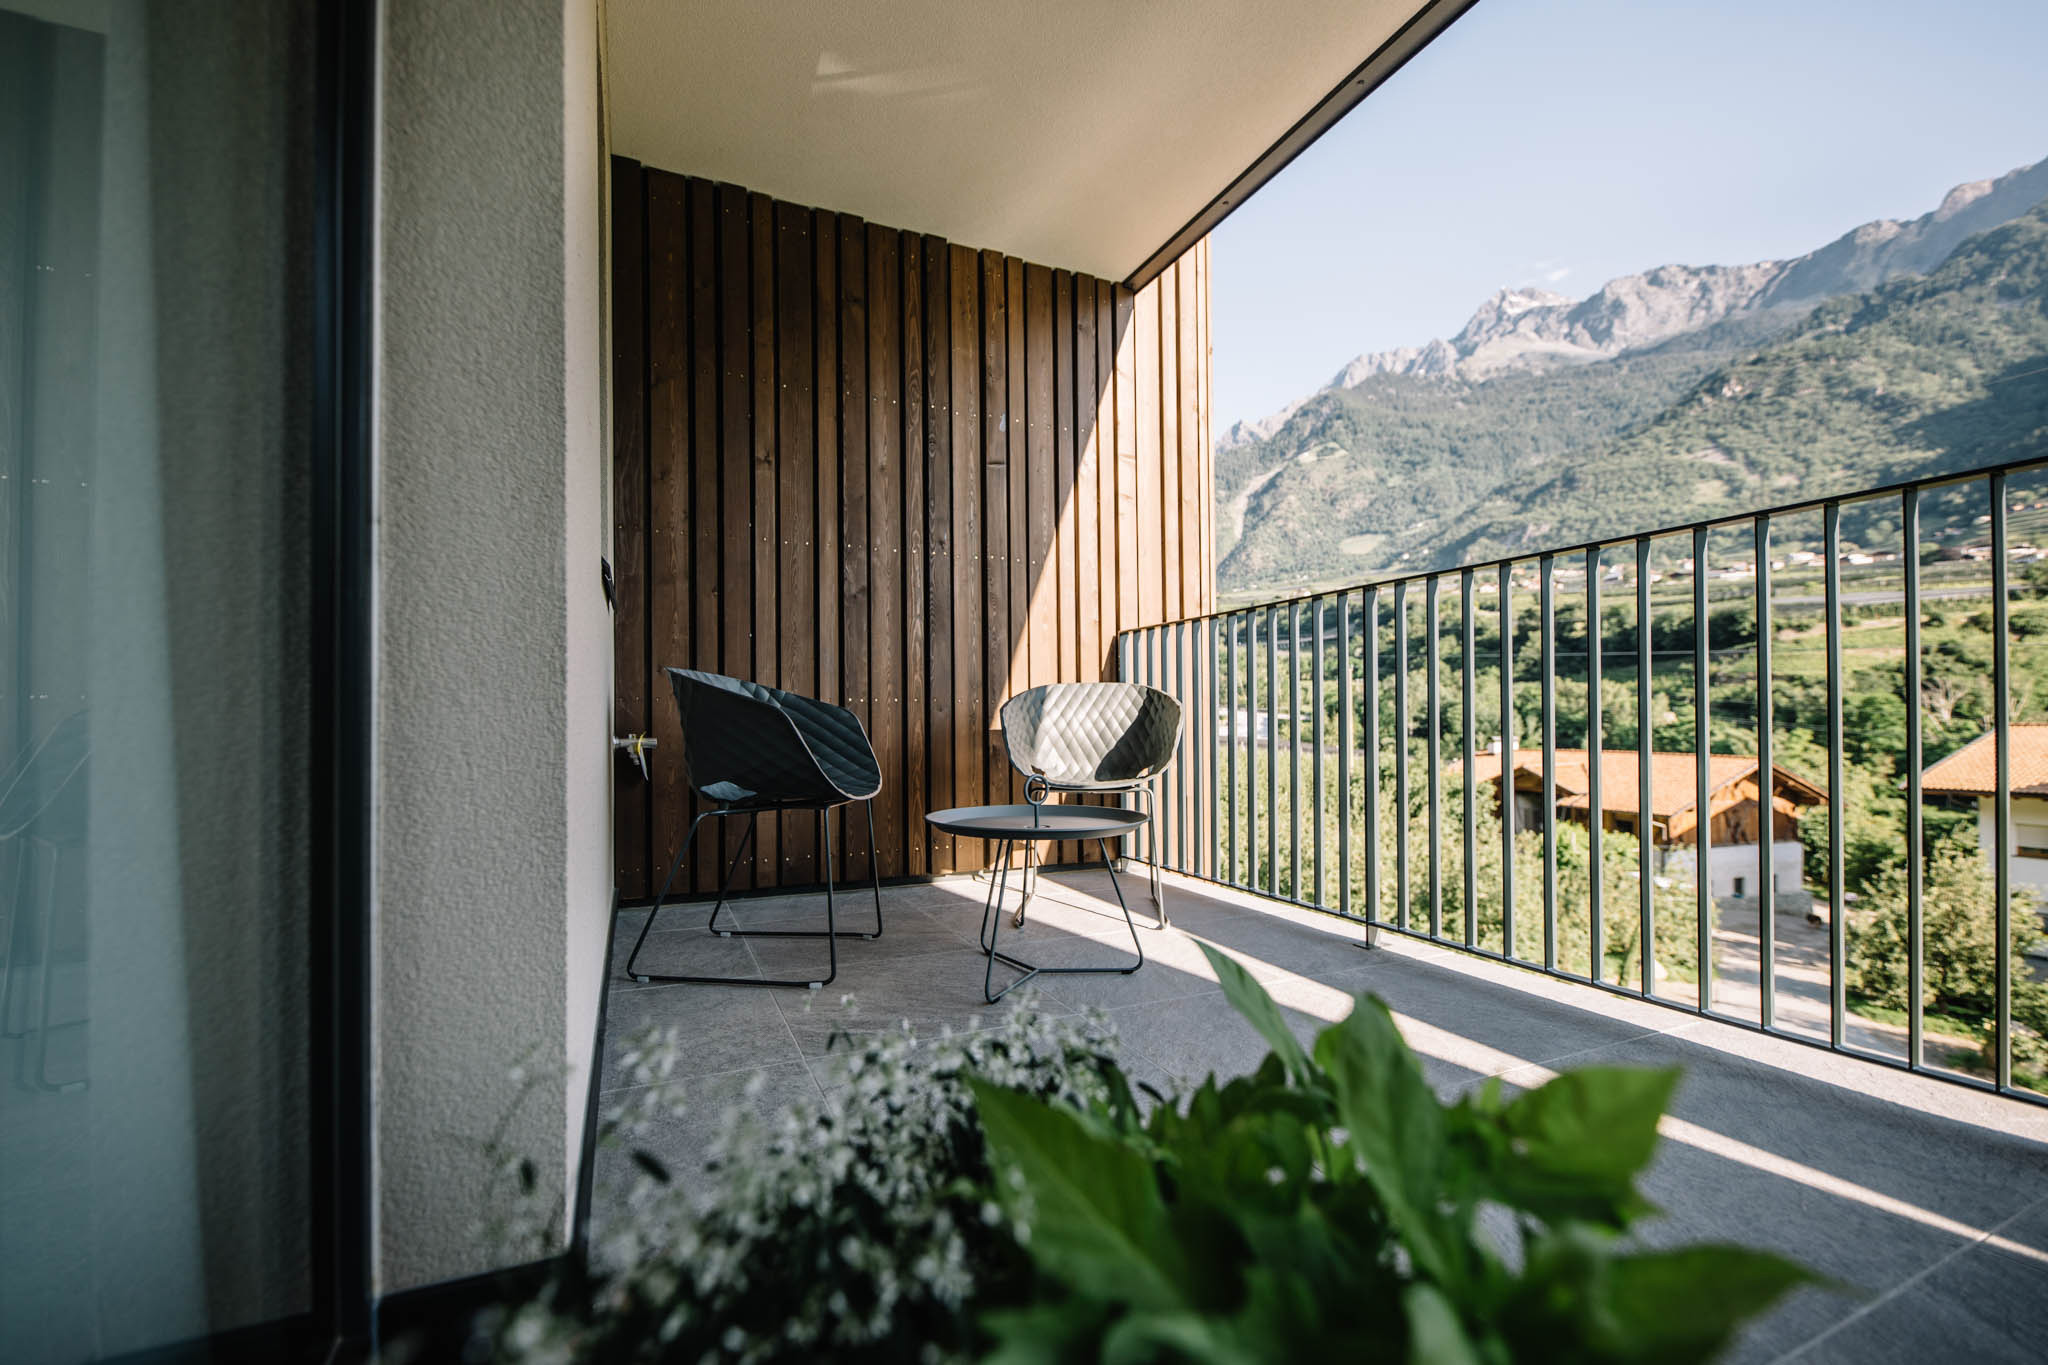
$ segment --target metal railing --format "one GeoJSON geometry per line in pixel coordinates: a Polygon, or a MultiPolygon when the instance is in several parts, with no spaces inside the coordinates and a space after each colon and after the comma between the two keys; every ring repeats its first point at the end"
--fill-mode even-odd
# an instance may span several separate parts
{"type": "MultiPolygon", "coordinates": [[[[1120,634],[1119,674],[1177,695],[1186,715],[1180,758],[1164,776],[1149,852],[1165,868],[1607,990],[2018,1097],[2040,1099],[2048,1081],[2014,1073],[2014,974],[2033,980],[2015,949],[2014,915],[2036,912],[2030,894],[2013,888],[2013,515],[2036,510],[2048,537],[2048,455],[1963,474],[1945,475],[1462,567],[1402,575],[1120,634]],[[1992,1006],[1974,1013],[1930,991],[1925,938],[1930,829],[1921,784],[1927,749],[1929,620],[1954,656],[1989,643],[1988,697],[1973,712],[1995,743],[1989,894],[1995,918],[1992,1006]],[[1858,869],[1866,894],[1850,894],[1845,806],[1858,789],[1903,802],[1899,865],[1858,869]],[[1745,807],[1709,760],[1716,749],[1754,759],[1754,850],[1739,839],[1745,807]],[[1783,886],[1776,856],[1792,820],[1796,845],[1816,844],[1813,909],[1804,886],[1783,886]],[[1872,728],[1895,656],[1904,735],[1888,747],[1872,728]],[[1903,943],[1887,958],[1877,930],[1851,938],[1849,919],[1896,913],[1903,903],[1903,943]],[[1786,782],[1823,791],[1825,812],[1794,820],[1786,782]],[[1903,955],[1904,1010],[1881,1003],[1903,955]],[[1658,779],[1691,759],[1689,792],[1658,779]],[[1561,722],[1581,736],[1574,750],[1561,745],[1561,722]]],[[[1943,712],[1943,748],[1954,749],[1970,720],[1943,712]]],[[[2029,683],[2024,705],[2048,705],[2029,683]]]]}

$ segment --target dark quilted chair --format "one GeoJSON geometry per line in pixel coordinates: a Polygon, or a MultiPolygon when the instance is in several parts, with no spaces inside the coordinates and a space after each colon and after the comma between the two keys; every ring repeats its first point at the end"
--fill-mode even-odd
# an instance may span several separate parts
{"type": "Polygon", "coordinates": [[[683,759],[690,787],[705,805],[682,842],[630,956],[625,973],[636,980],[820,988],[835,978],[837,937],[879,938],[882,932],[878,863],[875,857],[872,799],[882,787],[879,766],[859,718],[841,707],[740,679],[700,671],[668,668],[680,716],[683,759]],[[760,813],[802,810],[824,811],[853,802],[867,803],[871,869],[874,874],[875,924],[873,930],[836,929],[830,821],[823,819],[826,928],[818,931],[720,929],[718,922],[732,878],[750,843],[760,813]],[[721,936],[824,938],[828,945],[828,971],[823,977],[785,980],[638,973],[637,957],[701,825],[707,818],[747,817],[746,831],[726,872],[707,928],[721,936]]]}
{"type": "MultiPolygon", "coordinates": [[[[1005,703],[1000,714],[1008,756],[1014,768],[1026,778],[1027,797],[1040,803],[1053,793],[1138,795],[1150,814],[1153,808],[1152,779],[1165,769],[1177,753],[1183,716],[1179,701],[1166,693],[1134,682],[1054,683],[1026,690],[1005,703]]],[[[1167,922],[1159,876],[1155,830],[1151,863],[1151,894],[1162,925],[1167,922]]],[[[1030,893],[1029,887],[1015,915],[1021,925],[1030,893]]]]}

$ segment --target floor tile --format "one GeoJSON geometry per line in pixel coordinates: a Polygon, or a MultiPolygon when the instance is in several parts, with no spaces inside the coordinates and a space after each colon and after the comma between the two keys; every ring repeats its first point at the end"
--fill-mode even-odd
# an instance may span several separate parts
{"type": "Polygon", "coordinates": [[[686,1077],[728,1072],[800,1059],[775,998],[776,988],[691,985],[659,986],[613,994],[606,1022],[602,1087],[607,1090],[635,1082],[619,1065],[620,1054],[649,1027],[675,1030],[679,1045],[677,1076],[686,1077]]]}

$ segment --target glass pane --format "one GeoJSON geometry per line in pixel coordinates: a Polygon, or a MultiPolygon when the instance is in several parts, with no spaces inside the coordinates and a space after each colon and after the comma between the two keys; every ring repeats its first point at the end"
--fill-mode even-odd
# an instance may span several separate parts
{"type": "Polygon", "coordinates": [[[309,1304],[307,1102],[307,385],[310,42],[295,11],[262,5],[112,3],[0,19],[0,441],[0,1034],[0,1354],[15,1365],[98,1359],[306,1310],[309,1304]]]}

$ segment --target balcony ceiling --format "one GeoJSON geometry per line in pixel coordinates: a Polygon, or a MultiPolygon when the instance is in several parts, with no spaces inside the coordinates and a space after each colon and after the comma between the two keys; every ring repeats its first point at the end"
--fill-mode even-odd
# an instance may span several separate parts
{"type": "Polygon", "coordinates": [[[649,165],[729,181],[776,196],[1116,280],[1130,277],[1245,173],[1426,8],[1422,0],[1299,0],[1284,7],[1231,0],[1037,0],[1023,5],[964,0],[789,1],[763,4],[675,0],[610,0],[607,11],[613,151],[649,165]]]}

